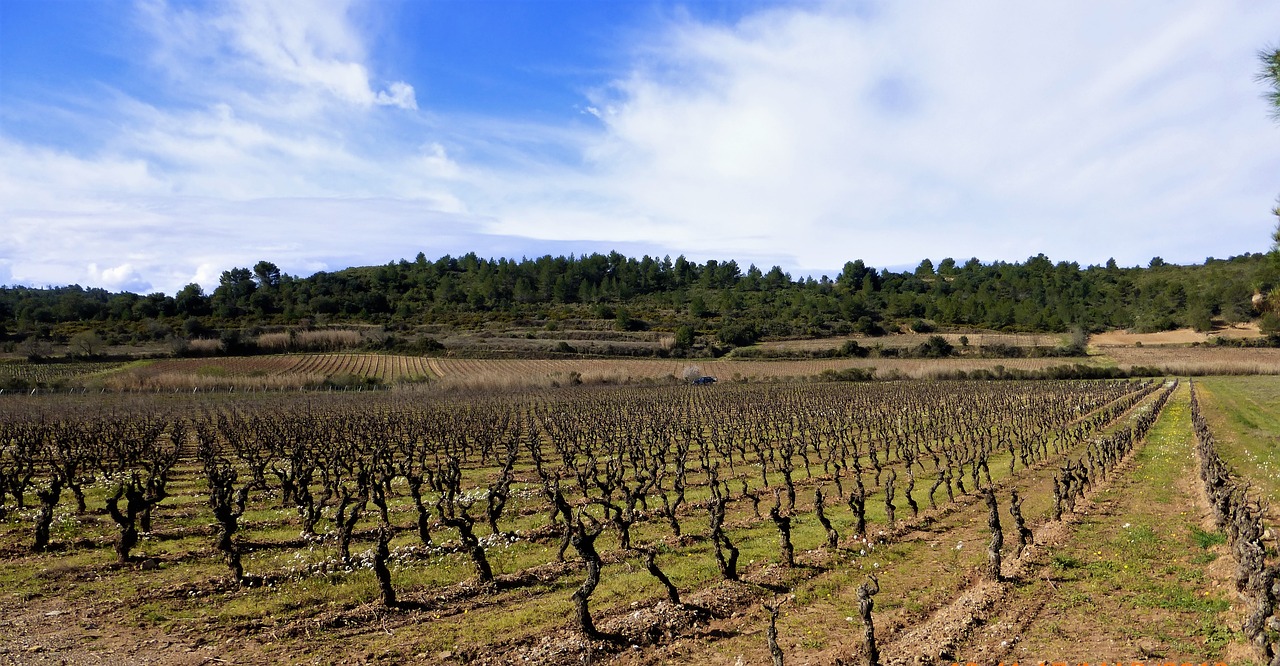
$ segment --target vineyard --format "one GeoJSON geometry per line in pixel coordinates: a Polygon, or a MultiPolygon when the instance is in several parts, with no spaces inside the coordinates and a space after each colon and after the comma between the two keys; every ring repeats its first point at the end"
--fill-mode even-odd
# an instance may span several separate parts
{"type": "Polygon", "coordinates": [[[328,385],[385,385],[425,381],[432,373],[425,357],[370,354],[336,353],[332,354],[296,354],[198,359],[166,359],[127,369],[104,378],[101,385],[111,390],[124,391],[224,390],[228,389],[255,390],[318,388],[328,385]]]}
{"type": "MultiPolygon", "coordinates": [[[[700,376],[712,376],[723,382],[795,382],[827,377],[838,379],[1084,378],[1133,375],[1137,376],[1280,375],[1280,349],[1203,346],[1152,346],[1148,347],[1110,347],[1090,358],[1000,358],[958,357],[935,359],[897,358],[827,358],[772,360],[722,359],[635,359],[613,358],[502,359],[409,356],[365,353],[297,353],[252,356],[168,359],[122,363],[0,363],[0,391],[81,389],[116,392],[175,392],[381,389],[420,384],[443,390],[498,390],[565,387],[582,384],[643,385],[684,383],[700,376]]],[[[997,338],[1006,341],[1018,338],[1011,335],[997,338]]]]}
{"type": "Polygon", "coordinates": [[[72,363],[40,364],[13,362],[0,363],[0,388],[6,388],[10,390],[19,390],[35,386],[52,387],[78,384],[88,378],[99,376],[124,366],[126,364],[115,362],[76,362],[72,363]]]}
{"type": "Polygon", "coordinates": [[[1233,447],[1213,439],[1241,403],[1231,400],[1234,379],[1213,379],[1206,387],[1175,381],[897,382],[587,387],[465,394],[439,393],[5,396],[0,402],[0,564],[1,654],[26,663],[78,663],[110,655],[170,663],[359,661],[397,663],[884,663],[1143,660],[1267,662],[1274,652],[1275,567],[1262,494],[1234,471],[1233,447]]]}

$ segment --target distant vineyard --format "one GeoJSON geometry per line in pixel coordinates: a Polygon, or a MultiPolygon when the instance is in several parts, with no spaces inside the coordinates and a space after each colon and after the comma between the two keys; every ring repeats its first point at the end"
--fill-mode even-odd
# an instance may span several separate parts
{"type": "Polygon", "coordinates": [[[103,384],[108,388],[119,390],[155,390],[236,388],[259,389],[314,388],[330,383],[355,384],[369,383],[383,385],[426,380],[432,374],[425,358],[420,357],[367,354],[295,354],[290,355],[196,359],[172,359],[160,361],[111,376],[103,384]]]}
{"type": "Polygon", "coordinates": [[[123,367],[124,363],[100,362],[81,362],[73,363],[38,364],[28,363],[0,363],[0,388],[11,389],[58,387],[67,384],[74,384],[89,376],[123,367]]]}
{"type": "MultiPolygon", "coordinates": [[[[676,383],[707,375],[723,381],[784,381],[809,379],[828,373],[862,370],[877,379],[941,379],[976,373],[997,376],[1008,373],[1021,376],[1080,363],[1075,359],[1047,358],[997,359],[971,358],[914,359],[896,358],[825,358],[793,360],[601,359],[570,358],[550,359],[473,359],[347,353],[170,359],[140,365],[112,363],[0,364],[0,388],[88,386],[127,391],[217,390],[274,390],[344,386],[386,386],[427,381],[439,388],[477,389],[605,384],[676,383]]],[[[1250,349],[1207,347],[1114,348],[1083,363],[1096,369],[1110,365],[1126,371],[1191,375],[1222,374],[1280,374],[1280,349],[1250,349]]]]}
{"type": "Polygon", "coordinates": [[[549,360],[501,359],[463,359],[434,358],[426,360],[432,372],[447,384],[481,387],[556,383],[566,381],[588,383],[623,383],[688,379],[692,376],[707,375],[723,380],[740,380],[763,381],[794,378],[812,378],[828,370],[837,372],[854,368],[874,369],[877,377],[926,378],[949,377],[959,372],[1014,370],[1030,372],[1063,365],[1063,359],[823,359],[776,361],[711,361],[628,359],[553,359],[549,360]]]}
{"type": "Polygon", "coordinates": [[[1229,375],[1280,374],[1280,349],[1268,348],[1243,348],[1210,346],[1188,347],[1149,347],[1108,348],[1105,355],[1115,360],[1121,368],[1139,367],[1154,367],[1169,374],[1188,375],[1229,375]]]}
{"type": "Polygon", "coordinates": [[[221,390],[276,390],[365,385],[386,386],[429,381],[442,388],[489,388],[599,384],[669,383],[686,381],[698,376],[712,376],[724,381],[783,381],[815,378],[825,372],[839,372],[851,369],[873,370],[875,378],[949,378],[963,372],[1034,372],[1063,365],[1063,359],[812,359],[783,361],[628,359],[463,359],[373,354],[338,353],[334,354],[292,354],[237,357],[166,359],[143,364],[87,363],[41,365],[18,363],[0,365],[0,382],[9,376],[23,379],[19,386],[85,385],[119,391],[221,390]]]}

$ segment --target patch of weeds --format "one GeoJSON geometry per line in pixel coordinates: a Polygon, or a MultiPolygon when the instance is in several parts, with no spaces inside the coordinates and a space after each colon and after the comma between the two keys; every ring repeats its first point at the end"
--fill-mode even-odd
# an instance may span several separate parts
{"type": "Polygon", "coordinates": [[[1219,613],[1224,611],[1230,606],[1227,601],[1197,594],[1193,591],[1179,586],[1156,586],[1135,596],[1136,605],[1178,611],[1210,613],[1219,613]]]}
{"type": "Polygon", "coordinates": [[[1063,554],[1055,554],[1052,559],[1052,565],[1056,570],[1064,571],[1083,567],[1083,562],[1079,559],[1069,555],[1063,554]]]}
{"type": "Polygon", "coordinates": [[[1159,544],[1158,538],[1154,531],[1150,526],[1144,525],[1137,525],[1127,531],[1128,544],[1139,556],[1148,558],[1154,557],[1158,554],[1155,547],[1159,544]]]}
{"type": "Polygon", "coordinates": [[[820,649],[825,648],[827,644],[826,640],[817,636],[806,636],[800,640],[801,647],[807,649],[820,649]]]}
{"type": "Polygon", "coordinates": [[[1207,619],[1202,622],[1199,633],[1204,639],[1206,648],[1215,651],[1221,650],[1226,644],[1236,639],[1238,632],[1231,630],[1230,628],[1219,625],[1211,619],[1207,619]]]}
{"type": "Polygon", "coordinates": [[[1202,570],[1192,569],[1184,569],[1180,568],[1174,573],[1180,582],[1195,583],[1202,583],[1205,579],[1205,574],[1202,570]]]}
{"type": "Polygon", "coordinates": [[[1121,567],[1115,561],[1107,560],[1099,560],[1087,563],[1084,568],[1091,576],[1102,578],[1111,578],[1121,571],[1121,567]]]}
{"type": "Polygon", "coordinates": [[[168,622],[170,619],[167,609],[157,604],[147,604],[141,608],[140,622],[158,625],[168,622]]]}
{"type": "Polygon", "coordinates": [[[1069,590],[1058,595],[1058,601],[1057,605],[1061,608],[1075,608],[1088,606],[1093,604],[1093,599],[1091,595],[1085,592],[1077,590],[1069,590]]]}
{"type": "Polygon", "coordinates": [[[1197,546],[1202,549],[1208,549],[1213,546],[1227,543],[1225,534],[1219,531],[1211,532],[1206,531],[1193,525],[1190,529],[1192,539],[1197,546]]]}
{"type": "Polygon", "coordinates": [[[1191,563],[1198,565],[1205,565],[1214,562],[1218,557],[1217,555],[1211,552],[1202,552],[1194,554],[1191,558],[1191,563]]]}

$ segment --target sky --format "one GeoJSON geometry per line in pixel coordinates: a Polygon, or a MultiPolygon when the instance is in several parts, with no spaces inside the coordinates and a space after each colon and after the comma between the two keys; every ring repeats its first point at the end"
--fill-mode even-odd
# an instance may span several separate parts
{"type": "Polygon", "coordinates": [[[795,2],[674,2],[666,0],[225,0],[0,0],[0,284],[95,286],[115,290],[175,292],[192,281],[212,290],[222,271],[268,259],[292,275],[468,252],[491,258],[592,253],[728,259],[800,275],[836,275],[847,260],[900,268],[943,258],[1019,261],[1042,253],[1057,261],[1146,265],[1154,255],[1175,264],[1268,250],[1280,184],[1280,130],[1262,97],[1257,51],[1280,44],[1280,2],[1150,0],[795,2]]]}

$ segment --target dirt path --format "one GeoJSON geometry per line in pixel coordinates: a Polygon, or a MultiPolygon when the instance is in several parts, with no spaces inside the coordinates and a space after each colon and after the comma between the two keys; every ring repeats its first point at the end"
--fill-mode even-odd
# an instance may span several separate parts
{"type": "Polygon", "coordinates": [[[11,597],[3,597],[0,604],[0,664],[31,665],[162,664],[191,665],[217,663],[227,650],[215,642],[169,636],[159,630],[134,626],[120,621],[108,610],[94,606],[68,607],[63,600],[45,599],[22,603],[11,597]]]}
{"type": "Polygon", "coordinates": [[[1107,488],[1078,507],[1078,517],[1069,539],[1036,553],[1030,574],[1020,579],[984,625],[955,651],[962,660],[978,663],[1159,661],[1200,662],[1248,657],[1233,645],[1228,629],[1234,592],[1229,583],[1229,557],[1205,520],[1207,509],[1198,488],[1189,418],[1188,391],[1180,388],[1129,469],[1107,488]]]}

